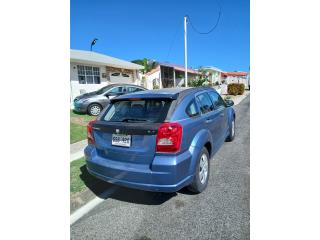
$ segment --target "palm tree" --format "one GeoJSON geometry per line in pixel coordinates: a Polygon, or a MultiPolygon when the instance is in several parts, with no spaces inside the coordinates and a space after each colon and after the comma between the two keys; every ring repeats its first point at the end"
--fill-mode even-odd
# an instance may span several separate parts
{"type": "Polygon", "coordinates": [[[146,73],[152,70],[157,64],[157,62],[156,61],[145,58],[141,59],[134,60],[131,62],[144,66],[143,73],[146,73]]]}
{"type": "Polygon", "coordinates": [[[212,73],[211,73],[207,70],[205,69],[201,66],[199,66],[198,71],[201,75],[201,78],[204,79],[205,79],[205,81],[212,85],[213,85],[212,80],[212,73]]]}

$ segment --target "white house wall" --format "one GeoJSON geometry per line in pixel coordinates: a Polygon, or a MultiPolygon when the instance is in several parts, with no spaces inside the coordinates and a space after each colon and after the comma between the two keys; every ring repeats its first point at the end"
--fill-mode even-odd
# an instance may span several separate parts
{"type": "Polygon", "coordinates": [[[213,84],[215,84],[217,82],[221,83],[221,73],[220,72],[212,71],[212,75],[211,79],[213,84]]]}
{"type": "Polygon", "coordinates": [[[231,76],[229,76],[225,79],[227,84],[234,83],[243,83],[247,89],[248,87],[248,79],[245,77],[231,76]]]}
{"type": "Polygon", "coordinates": [[[157,79],[158,83],[159,82],[160,76],[160,71],[157,71],[147,76],[146,77],[146,84],[147,82],[146,86],[147,84],[146,88],[152,90],[153,88],[153,80],[156,79],[157,79]]]}
{"type": "MultiPolygon", "coordinates": [[[[84,93],[95,91],[105,86],[113,83],[112,81],[108,81],[107,78],[102,78],[102,74],[106,75],[111,73],[107,73],[107,69],[106,66],[89,64],[86,63],[72,62],[70,64],[70,90],[71,88],[70,95],[70,99],[72,103],[74,99],[74,98],[84,93]],[[100,71],[100,84],[79,84],[78,75],[77,65],[82,65],[87,66],[98,67],[100,71]]],[[[133,75],[134,81],[132,81],[132,84],[135,84],[140,85],[140,77],[137,72],[137,70],[134,70],[133,75]]],[[[151,88],[152,90],[152,86],[151,84],[151,88]]]]}
{"type": "Polygon", "coordinates": [[[87,64],[79,63],[70,63],[70,76],[71,100],[70,98],[71,102],[75,99],[74,98],[84,93],[95,91],[109,84],[106,78],[102,78],[102,74],[107,72],[106,71],[106,67],[104,66],[100,66],[87,64]],[[79,84],[77,68],[77,65],[91,66],[95,67],[99,67],[100,71],[100,84],[79,84]]]}

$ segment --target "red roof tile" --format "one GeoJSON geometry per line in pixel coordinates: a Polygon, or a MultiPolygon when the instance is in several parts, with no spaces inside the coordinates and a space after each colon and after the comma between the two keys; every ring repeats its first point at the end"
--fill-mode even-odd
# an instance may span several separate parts
{"type": "Polygon", "coordinates": [[[223,72],[222,75],[223,77],[230,76],[247,76],[247,73],[245,72],[223,72]]]}

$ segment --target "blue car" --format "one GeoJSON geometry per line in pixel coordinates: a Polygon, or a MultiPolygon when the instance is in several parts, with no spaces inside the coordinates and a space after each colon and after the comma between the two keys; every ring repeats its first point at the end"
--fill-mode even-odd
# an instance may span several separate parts
{"type": "Polygon", "coordinates": [[[144,91],[120,96],[112,99],[108,107],[103,110],[97,119],[88,124],[88,145],[85,149],[86,162],[89,173],[102,180],[115,184],[127,187],[151,191],[168,192],[175,192],[186,186],[195,193],[201,193],[207,186],[210,172],[210,160],[225,141],[232,141],[235,136],[235,114],[232,101],[224,101],[214,89],[206,87],[199,88],[176,88],[144,91]]]}

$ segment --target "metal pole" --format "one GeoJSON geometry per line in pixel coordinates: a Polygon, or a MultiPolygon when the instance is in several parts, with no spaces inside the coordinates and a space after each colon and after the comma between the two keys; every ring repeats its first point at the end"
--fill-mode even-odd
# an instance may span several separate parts
{"type": "Polygon", "coordinates": [[[188,83],[187,70],[187,16],[185,16],[184,19],[184,47],[185,63],[185,87],[188,87],[188,83]]]}

